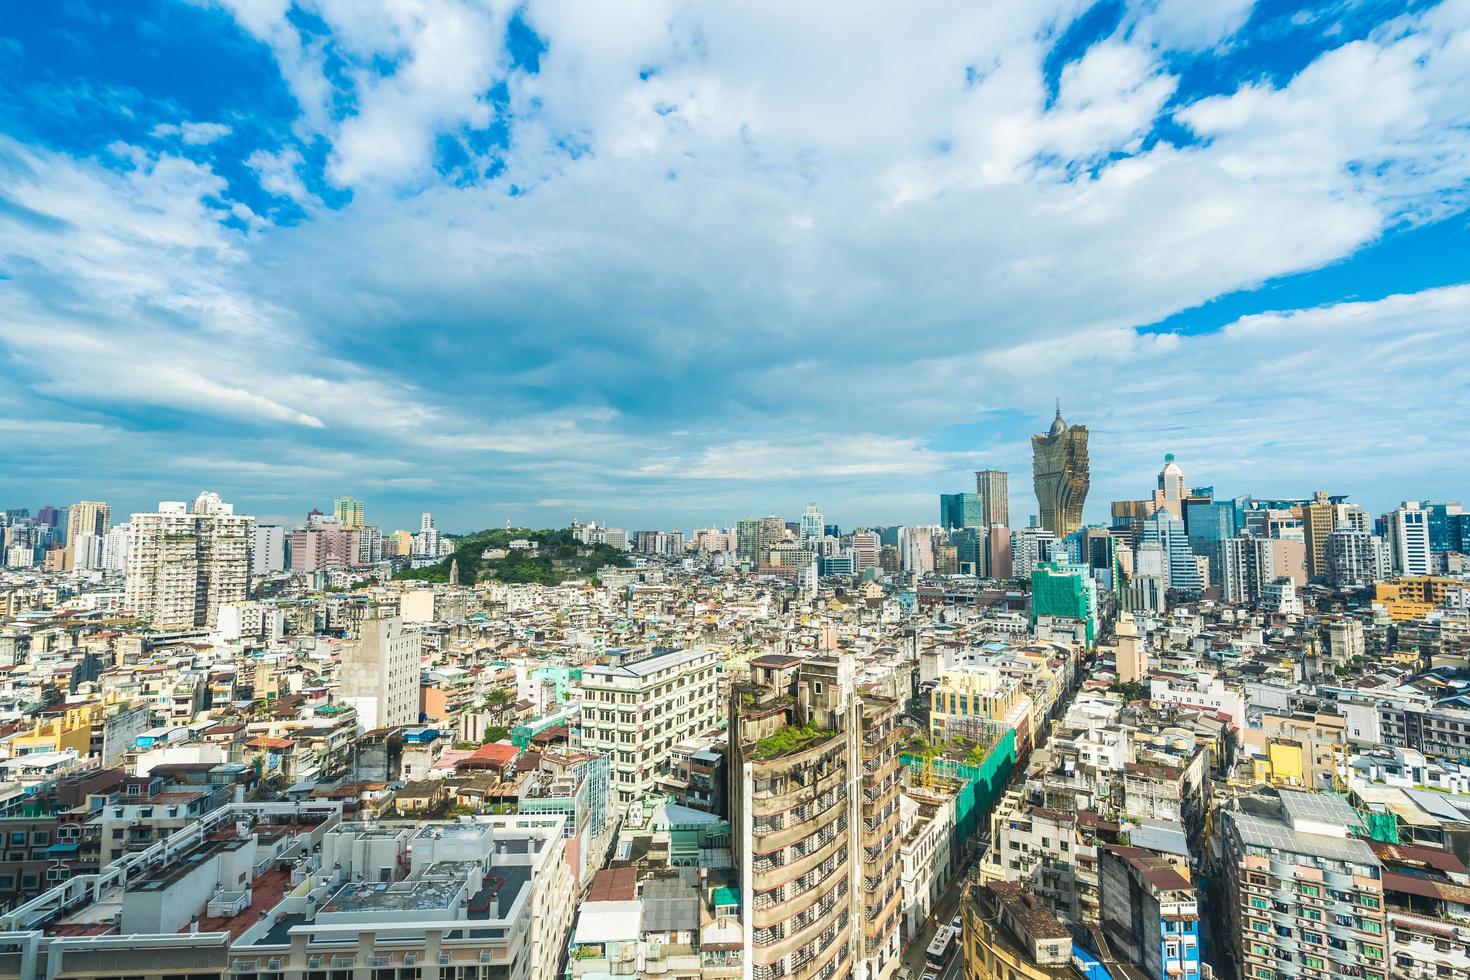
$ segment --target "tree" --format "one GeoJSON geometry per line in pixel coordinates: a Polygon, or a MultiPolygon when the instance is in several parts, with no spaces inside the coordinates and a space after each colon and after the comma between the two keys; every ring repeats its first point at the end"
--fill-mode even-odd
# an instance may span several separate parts
{"type": "Polygon", "coordinates": [[[1108,689],[1110,693],[1115,693],[1123,697],[1125,701],[1145,700],[1149,698],[1148,688],[1140,681],[1119,681],[1113,683],[1108,689]]]}

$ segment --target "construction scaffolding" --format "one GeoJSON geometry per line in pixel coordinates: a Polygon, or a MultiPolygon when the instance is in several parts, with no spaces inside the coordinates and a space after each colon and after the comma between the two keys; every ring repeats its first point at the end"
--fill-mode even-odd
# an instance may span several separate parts
{"type": "Polygon", "coordinates": [[[1004,792],[1015,764],[1015,732],[1007,729],[991,746],[983,762],[976,766],[937,757],[933,748],[917,753],[903,753],[900,760],[909,769],[916,784],[932,787],[938,779],[948,781],[956,786],[955,825],[954,838],[957,844],[971,837],[982,821],[986,821],[996,802],[1004,792]]]}

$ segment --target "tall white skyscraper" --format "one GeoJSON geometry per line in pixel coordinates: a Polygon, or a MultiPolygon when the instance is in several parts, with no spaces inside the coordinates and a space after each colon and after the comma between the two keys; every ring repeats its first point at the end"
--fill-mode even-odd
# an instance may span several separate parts
{"type": "Polygon", "coordinates": [[[234,507],[207,490],[187,506],[182,502],[161,502],[157,513],[133,514],[125,579],[125,600],[128,607],[158,630],[181,630],[215,626],[221,603],[243,601],[248,595],[252,563],[255,518],[234,514],[234,507]]]}
{"type": "Polygon", "coordinates": [[[1400,576],[1427,575],[1431,571],[1429,537],[1428,512],[1421,507],[1419,501],[1407,501],[1395,510],[1386,515],[1387,535],[1394,572],[1400,576]]]}
{"type": "Polygon", "coordinates": [[[68,548],[72,551],[72,567],[78,570],[103,568],[105,542],[106,538],[90,532],[83,532],[69,538],[68,548]]]}

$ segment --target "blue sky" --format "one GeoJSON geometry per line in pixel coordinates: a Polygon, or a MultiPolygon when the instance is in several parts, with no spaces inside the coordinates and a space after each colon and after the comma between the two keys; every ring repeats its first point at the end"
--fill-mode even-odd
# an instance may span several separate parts
{"type": "Polygon", "coordinates": [[[129,3],[18,4],[0,27],[0,494],[7,507],[106,498],[122,513],[213,488],[252,513],[293,517],[342,493],[366,499],[371,521],[409,527],[428,508],[450,529],[595,518],[631,527],[725,525],[750,512],[796,514],[810,500],[841,524],[934,521],[936,494],[971,488],[975,467],[1011,470],[1014,514],[1031,514],[1028,435],[1049,425],[1053,401],[1093,431],[1090,518],[1104,520],[1109,499],[1147,495],[1164,452],[1175,452],[1191,482],[1264,497],[1343,492],[1379,511],[1404,498],[1464,496],[1470,451],[1464,432],[1470,348],[1470,3],[1057,2],[889,4],[508,3],[440,0],[141,0],[129,3]]]}

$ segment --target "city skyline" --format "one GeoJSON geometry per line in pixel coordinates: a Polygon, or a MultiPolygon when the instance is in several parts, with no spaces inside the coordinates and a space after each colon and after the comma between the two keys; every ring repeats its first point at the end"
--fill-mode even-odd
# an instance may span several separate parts
{"type": "Polygon", "coordinates": [[[839,43],[800,11],[569,16],[538,4],[499,13],[447,0],[372,18],[314,0],[299,9],[152,1],[124,19],[95,4],[23,5],[0,31],[0,187],[1,424],[8,455],[0,490],[8,500],[106,499],[123,512],[209,486],[258,514],[290,514],[350,492],[397,522],[430,507],[451,526],[560,523],[571,515],[686,525],[820,502],[842,523],[925,519],[933,493],[963,491],[977,467],[1024,473],[1026,440],[1057,398],[1092,431],[1093,501],[1121,497],[1170,450],[1207,483],[1287,496],[1329,486],[1379,511],[1408,493],[1451,498],[1470,470],[1453,411],[1406,414],[1410,390],[1454,406],[1470,341],[1463,187],[1470,174],[1462,114],[1464,16],[1457,6],[1284,10],[1245,3],[988,7],[934,19],[852,15],[839,43]]]}

